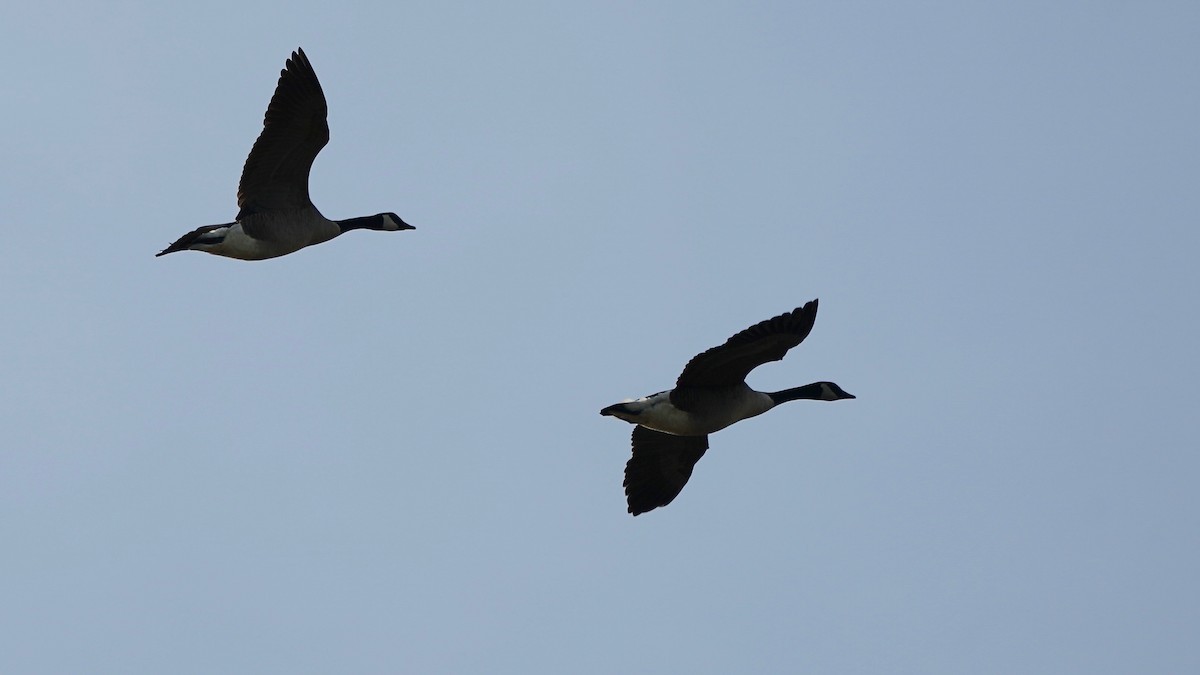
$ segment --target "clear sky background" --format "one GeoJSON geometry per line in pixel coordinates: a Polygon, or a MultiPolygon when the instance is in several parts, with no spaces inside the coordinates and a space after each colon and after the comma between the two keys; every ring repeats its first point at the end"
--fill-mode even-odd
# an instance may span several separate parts
{"type": "Polygon", "coordinates": [[[6,225],[0,276],[0,671],[7,673],[1192,673],[1200,671],[1200,540],[1197,323],[1200,144],[1200,5],[1192,2],[965,2],[49,3],[11,5],[0,29],[4,101],[0,193],[6,225]],[[597,414],[603,405],[669,388],[690,356],[814,297],[822,301],[814,332],[802,346],[749,378],[761,390],[833,379],[858,400],[794,403],[716,434],[688,486],[671,506],[632,519],[620,488],[631,426],[597,414]],[[153,255],[188,229],[233,218],[238,177],[285,59],[302,45],[329,98],[332,141],[314,164],[311,195],[335,219],[395,210],[416,232],[357,232],[277,260],[248,263],[194,253],[153,255]]]}

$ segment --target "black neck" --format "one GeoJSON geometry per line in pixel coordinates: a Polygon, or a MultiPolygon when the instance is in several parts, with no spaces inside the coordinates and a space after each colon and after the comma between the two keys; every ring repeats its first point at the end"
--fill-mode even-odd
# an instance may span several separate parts
{"type": "Polygon", "coordinates": [[[788,389],[777,392],[767,393],[776,405],[784,402],[801,399],[808,399],[817,400],[822,399],[822,390],[820,382],[816,382],[804,386],[788,389]]]}
{"type": "Polygon", "coordinates": [[[335,221],[339,226],[343,233],[353,229],[381,229],[383,222],[382,214],[335,221]]]}

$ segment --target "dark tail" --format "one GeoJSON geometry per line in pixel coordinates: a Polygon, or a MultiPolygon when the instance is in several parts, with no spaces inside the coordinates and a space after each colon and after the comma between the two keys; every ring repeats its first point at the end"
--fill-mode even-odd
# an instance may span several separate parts
{"type": "Polygon", "coordinates": [[[602,409],[599,413],[603,416],[614,416],[617,411],[626,411],[626,407],[624,403],[620,403],[611,405],[602,409]]]}
{"type": "Polygon", "coordinates": [[[188,250],[190,246],[198,242],[215,244],[220,242],[223,237],[204,237],[209,233],[222,228],[226,228],[235,224],[233,223],[221,224],[202,226],[184,235],[177,240],[161,252],[157,253],[155,257],[159,257],[174,252],[188,250]]]}

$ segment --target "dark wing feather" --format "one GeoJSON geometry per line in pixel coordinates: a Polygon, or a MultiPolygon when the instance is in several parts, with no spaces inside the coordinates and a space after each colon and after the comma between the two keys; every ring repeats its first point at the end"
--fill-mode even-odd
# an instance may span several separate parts
{"type": "Polygon", "coordinates": [[[632,438],[633,454],[626,466],[624,484],[629,513],[636,515],[669,504],[681,491],[691,475],[695,464],[704,454],[708,447],[708,436],[678,436],[655,431],[639,425],[634,427],[632,438]]]}
{"type": "Polygon", "coordinates": [[[326,99],[312,67],[302,49],[291,54],[282,72],[264,118],[264,126],[245,163],[238,191],[239,218],[260,211],[275,209],[302,208],[311,206],[308,189],[309,172],[316,156],[329,140],[326,99]]]}
{"type": "Polygon", "coordinates": [[[685,387],[711,387],[732,386],[743,383],[750,371],[762,364],[782,359],[788,350],[800,344],[813,329],[819,301],[813,300],[802,307],[759,323],[744,330],[731,337],[722,345],[708,350],[691,359],[677,380],[676,388],[685,387]]]}

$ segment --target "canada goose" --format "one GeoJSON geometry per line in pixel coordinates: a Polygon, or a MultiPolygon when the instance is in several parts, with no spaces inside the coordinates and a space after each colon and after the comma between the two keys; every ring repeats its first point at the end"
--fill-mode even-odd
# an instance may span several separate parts
{"type": "Polygon", "coordinates": [[[805,399],[830,401],[856,398],[832,382],[818,382],[777,392],[757,392],[744,383],[748,373],[763,363],[781,360],[790,348],[797,346],[807,337],[815,321],[819,301],[814,300],[801,307],[752,326],[731,337],[723,344],[697,355],[685,367],[674,389],[606,407],[599,412],[636,424],[632,434],[632,456],[626,465],[624,485],[629,511],[634,516],[670,503],[680,492],[690,477],[694,466],[708,448],[708,435],[744,419],[759,415],[786,401],[805,399]]]}
{"type": "Polygon", "coordinates": [[[261,260],[289,254],[307,246],[324,242],[352,229],[393,231],[415,229],[390,212],[338,221],[326,219],[316,208],[309,198],[308,181],[313,160],[329,140],[326,99],[310,62],[301,48],[287,60],[265,115],[264,126],[245,163],[238,189],[239,212],[234,222],[200,227],[184,235],[155,257],[182,250],[194,250],[245,260],[261,260]]]}

